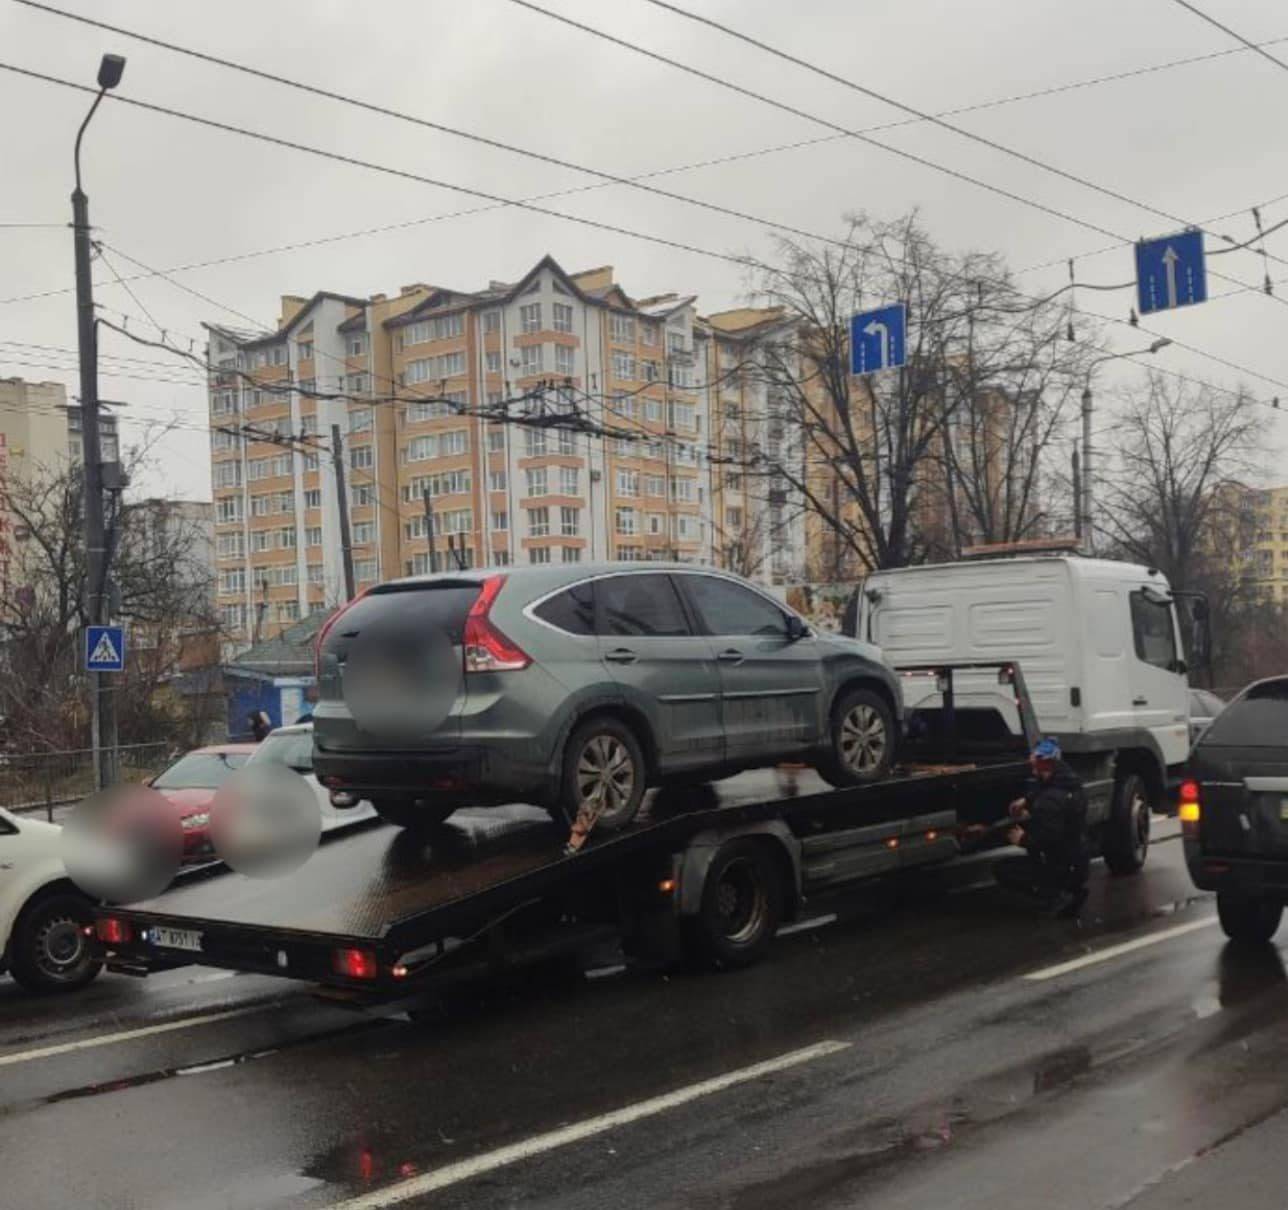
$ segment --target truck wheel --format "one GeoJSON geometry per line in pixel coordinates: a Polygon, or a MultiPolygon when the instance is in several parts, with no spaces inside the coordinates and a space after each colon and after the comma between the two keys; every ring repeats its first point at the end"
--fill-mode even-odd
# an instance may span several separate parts
{"type": "Polygon", "coordinates": [[[396,799],[373,799],[373,806],[378,816],[383,820],[409,832],[418,833],[428,832],[442,825],[456,810],[456,803],[427,804],[420,807],[411,801],[396,799]]]}
{"type": "Polygon", "coordinates": [[[707,871],[699,913],[683,921],[688,952],[700,965],[722,969],[744,968],[759,960],[771,944],[782,917],[783,889],[778,869],[763,844],[747,839],[731,841],[720,847],[707,871]]]}
{"type": "Polygon", "coordinates": [[[71,891],[53,891],[36,897],[24,907],[15,925],[10,945],[10,968],[14,979],[29,992],[40,994],[68,992],[86,985],[96,977],[103,964],[94,958],[90,942],[83,930],[92,923],[91,904],[86,898],[71,891]]]}
{"type": "Polygon", "coordinates": [[[1110,818],[1104,823],[1102,849],[1107,867],[1114,875],[1129,875],[1138,872],[1145,863],[1149,847],[1151,806],[1147,784],[1141,775],[1133,773],[1123,777],[1116,785],[1110,818]]]}
{"type": "Polygon", "coordinates": [[[642,747],[630,727],[616,718],[606,716],[588,721],[575,729],[565,746],[559,804],[571,825],[583,810],[591,813],[598,812],[593,828],[603,832],[620,830],[634,819],[645,792],[647,777],[642,747]]]}
{"type": "Polygon", "coordinates": [[[1218,915],[1223,931],[1231,940],[1247,944],[1262,944],[1268,942],[1275,934],[1280,924],[1283,911],[1282,902],[1265,898],[1240,894],[1236,892],[1220,891],[1217,896],[1218,915]]]}
{"type": "Polygon", "coordinates": [[[889,706],[878,693],[867,689],[855,689],[843,694],[833,708],[827,749],[815,766],[821,776],[835,788],[875,782],[887,775],[893,763],[896,745],[894,718],[889,706]]]}

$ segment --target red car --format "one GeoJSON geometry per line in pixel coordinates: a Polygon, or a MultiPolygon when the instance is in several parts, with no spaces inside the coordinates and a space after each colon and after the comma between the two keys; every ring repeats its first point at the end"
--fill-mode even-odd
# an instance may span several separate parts
{"type": "Polygon", "coordinates": [[[149,784],[171,802],[179,813],[184,835],[183,858],[184,863],[206,860],[213,854],[209,833],[209,808],[216,791],[231,773],[245,765],[257,748],[255,743],[228,743],[195,749],[187,753],[151,780],[149,784]]]}

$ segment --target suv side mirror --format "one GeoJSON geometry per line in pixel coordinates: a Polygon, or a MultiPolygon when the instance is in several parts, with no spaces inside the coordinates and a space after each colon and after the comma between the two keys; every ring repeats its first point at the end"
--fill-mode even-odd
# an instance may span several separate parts
{"type": "Polygon", "coordinates": [[[786,619],[786,634],[789,642],[795,642],[809,636],[810,630],[801,619],[793,614],[789,614],[786,619]]]}

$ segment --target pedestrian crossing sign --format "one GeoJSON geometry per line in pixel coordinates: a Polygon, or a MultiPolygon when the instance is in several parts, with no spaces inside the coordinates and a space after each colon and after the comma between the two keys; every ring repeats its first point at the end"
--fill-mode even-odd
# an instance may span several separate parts
{"type": "Polygon", "coordinates": [[[88,626],[86,630],[85,667],[88,672],[121,672],[124,668],[125,647],[124,628],[120,626],[88,626]]]}

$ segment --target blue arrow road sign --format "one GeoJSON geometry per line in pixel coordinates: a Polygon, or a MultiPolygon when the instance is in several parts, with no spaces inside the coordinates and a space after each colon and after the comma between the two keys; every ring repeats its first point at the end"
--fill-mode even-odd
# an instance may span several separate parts
{"type": "Polygon", "coordinates": [[[124,668],[125,646],[124,628],[120,626],[105,626],[91,625],[86,628],[85,667],[88,672],[121,672],[124,668]]]}
{"type": "Polygon", "coordinates": [[[1139,312],[1143,315],[1206,301],[1207,295],[1203,231],[1192,230],[1166,237],[1138,242],[1135,246],[1139,312]]]}
{"type": "Polygon", "coordinates": [[[907,307],[903,302],[856,314],[850,320],[851,373],[856,375],[869,374],[883,370],[901,367],[905,364],[905,343],[907,307]]]}

